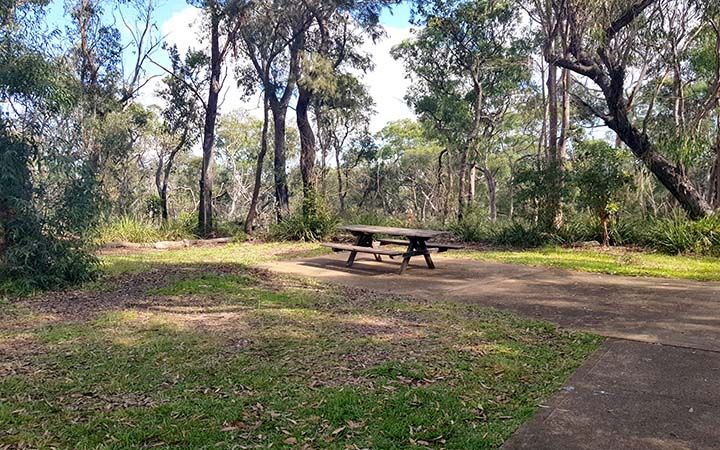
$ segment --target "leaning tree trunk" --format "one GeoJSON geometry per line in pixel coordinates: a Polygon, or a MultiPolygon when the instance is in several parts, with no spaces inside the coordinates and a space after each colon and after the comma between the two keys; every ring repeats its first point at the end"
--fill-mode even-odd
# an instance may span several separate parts
{"type": "Polygon", "coordinates": [[[252,233],[254,221],[257,213],[257,207],[262,181],[262,173],[264,164],[264,160],[267,153],[268,143],[269,107],[267,93],[264,98],[263,121],[260,150],[258,154],[257,159],[254,184],[252,196],[244,227],[245,232],[249,234],[252,233]]]}
{"type": "Polygon", "coordinates": [[[608,102],[613,117],[606,121],[607,126],[617,133],[625,144],[630,148],[634,155],[644,163],[660,182],[678,201],[691,218],[698,219],[706,216],[712,213],[712,208],[688,178],[683,174],[682,170],[673,164],[657,151],[656,147],[650,142],[648,136],[633,126],[624,110],[613,106],[613,102],[608,102]]]}
{"type": "Polygon", "coordinates": [[[712,208],[716,210],[720,210],[720,112],[717,121],[718,130],[716,130],[715,155],[714,162],[710,177],[710,203],[712,208]]]}
{"type": "Polygon", "coordinates": [[[299,94],[296,109],[296,118],[300,139],[301,148],[300,153],[300,166],[304,197],[303,208],[303,214],[308,214],[314,207],[313,202],[318,201],[315,197],[315,136],[309,118],[309,108],[312,97],[312,92],[308,88],[301,85],[298,90],[299,94]]]}
{"type": "Polygon", "coordinates": [[[210,234],[213,228],[212,208],[213,156],[219,94],[221,86],[221,60],[219,38],[220,16],[214,9],[211,13],[211,39],[210,84],[204,125],[202,165],[200,183],[200,196],[198,220],[198,231],[201,236],[206,236],[210,234]]]}
{"type": "MultiPolygon", "coordinates": [[[[702,218],[712,213],[712,207],[683,172],[681,168],[674,165],[658,151],[645,132],[641,131],[632,124],[627,114],[627,101],[625,97],[625,81],[628,70],[624,62],[625,58],[616,52],[621,51],[609,47],[624,28],[631,24],[651,6],[657,3],[653,0],[644,0],[637,3],[633,3],[605,30],[599,46],[591,52],[583,48],[583,42],[573,38],[571,45],[567,45],[564,57],[550,55],[553,64],[573,71],[590,79],[601,89],[609,114],[598,112],[591,104],[583,103],[593,114],[602,119],[609,128],[613,129],[638,159],[642,161],[660,182],[674,197],[691,218],[696,219],[702,218]]],[[[577,36],[584,30],[573,20],[568,20],[566,31],[569,37],[577,36]]],[[[574,12],[571,8],[563,11],[564,16],[573,19],[574,12]]]]}

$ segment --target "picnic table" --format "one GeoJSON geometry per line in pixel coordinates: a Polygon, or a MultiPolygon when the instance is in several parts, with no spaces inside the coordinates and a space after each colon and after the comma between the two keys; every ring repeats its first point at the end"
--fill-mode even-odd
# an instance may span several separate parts
{"type": "Polygon", "coordinates": [[[446,233],[442,231],[363,225],[348,225],[340,228],[343,230],[349,232],[356,237],[355,245],[332,243],[321,244],[337,252],[351,252],[346,264],[347,268],[352,266],[358,253],[373,254],[376,261],[382,262],[382,257],[387,256],[391,258],[399,257],[403,258],[399,273],[403,274],[407,268],[412,257],[423,256],[429,269],[436,269],[431,256],[432,252],[444,252],[451,249],[462,249],[463,245],[439,243],[430,241],[446,233]],[[394,245],[407,246],[405,251],[382,248],[387,245],[394,245]],[[397,238],[380,238],[376,239],[376,235],[392,236],[397,238]]]}

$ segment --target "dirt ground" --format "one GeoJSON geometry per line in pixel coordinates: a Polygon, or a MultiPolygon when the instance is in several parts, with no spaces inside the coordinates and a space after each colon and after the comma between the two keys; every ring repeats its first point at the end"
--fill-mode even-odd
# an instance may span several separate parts
{"type": "Polygon", "coordinates": [[[392,265],[362,259],[351,269],[344,268],[345,254],[272,264],[266,268],[277,272],[381,292],[409,295],[429,299],[459,299],[479,305],[513,311],[523,316],[546,320],[567,328],[594,332],[612,338],[568,382],[566,386],[507,442],[502,449],[560,450],[565,449],[637,449],[678,450],[717,449],[720,444],[720,431],[717,420],[720,415],[720,397],[716,388],[720,383],[720,283],[644,278],[629,278],[514,265],[436,258],[437,270],[428,270],[421,260],[413,263],[405,275],[399,276],[392,265]]]}

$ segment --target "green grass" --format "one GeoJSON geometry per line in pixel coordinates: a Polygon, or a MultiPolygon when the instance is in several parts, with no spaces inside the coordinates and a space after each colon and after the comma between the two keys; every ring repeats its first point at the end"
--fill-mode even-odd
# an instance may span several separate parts
{"type": "Polygon", "coordinates": [[[586,272],[628,276],[640,276],[683,279],[702,281],[720,281],[720,258],[687,256],[673,256],[660,254],[617,250],[579,249],[568,249],[555,247],[543,248],[544,249],[507,251],[465,251],[452,254],[458,257],[479,260],[567,269],[586,272]]]}
{"type": "Polygon", "coordinates": [[[327,253],[327,250],[315,244],[305,243],[267,243],[261,244],[241,243],[212,247],[192,247],[175,251],[152,250],[122,253],[112,252],[101,257],[104,271],[111,275],[143,272],[159,265],[165,266],[190,265],[218,265],[222,264],[239,265],[246,267],[269,261],[294,258],[309,257],[327,253]]]}
{"type": "Polygon", "coordinates": [[[412,448],[483,449],[496,448],[535,411],[600,344],[601,339],[590,334],[563,332],[548,324],[460,302],[398,298],[323,286],[309,281],[280,278],[248,269],[247,264],[316,251],[314,247],[279,244],[103,256],[115,279],[112,290],[82,290],[63,300],[53,299],[53,316],[26,305],[0,305],[4,310],[0,340],[0,447],[88,449],[183,448],[367,448],[390,449],[412,448]],[[162,273],[161,283],[144,273],[162,273]],[[74,311],[95,311],[80,316],[74,311]]]}

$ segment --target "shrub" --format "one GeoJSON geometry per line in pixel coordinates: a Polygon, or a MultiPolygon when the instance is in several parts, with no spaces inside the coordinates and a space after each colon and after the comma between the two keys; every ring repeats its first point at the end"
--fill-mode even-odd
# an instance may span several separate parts
{"type": "Polygon", "coordinates": [[[105,244],[111,242],[119,242],[123,241],[137,243],[150,243],[162,240],[159,228],[149,223],[129,217],[122,217],[99,226],[96,231],[97,238],[96,239],[99,244],[105,244]]]}
{"type": "Polygon", "coordinates": [[[690,220],[685,215],[677,215],[672,217],[655,220],[649,227],[647,234],[644,238],[646,245],[662,252],[672,254],[691,253],[709,256],[720,256],[720,215],[715,215],[696,221],[690,220]]]}
{"type": "Polygon", "coordinates": [[[224,221],[216,224],[215,227],[215,234],[220,237],[231,237],[236,242],[243,242],[247,240],[249,236],[245,232],[242,224],[236,222],[228,221],[224,221]]]}
{"type": "Polygon", "coordinates": [[[176,219],[170,220],[160,226],[159,233],[161,240],[172,240],[193,239],[197,239],[198,219],[197,214],[185,212],[180,214],[176,219]]]}
{"type": "Polygon", "coordinates": [[[177,219],[159,226],[154,223],[137,219],[130,217],[122,217],[101,225],[95,231],[95,241],[100,245],[112,242],[154,243],[158,241],[171,240],[193,239],[197,238],[195,232],[196,228],[196,218],[192,214],[182,215],[177,219]]]}
{"type": "Polygon", "coordinates": [[[451,229],[458,238],[466,242],[476,242],[504,246],[530,248],[545,245],[553,241],[553,236],[543,232],[539,225],[518,221],[500,221],[492,222],[488,220],[479,218],[477,214],[472,214],[463,220],[452,225],[451,229]]]}
{"type": "Polygon", "coordinates": [[[28,294],[34,291],[63,288],[85,282],[94,280],[98,273],[99,262],[96,257],[78,246],[79,244],[73,240],[60,239],[40,233],[26,234],[24,238],[18,239],[7,249],[0,263],[0,293],[19,295],[28,294]]]}
{"type": "MultiPolygon", "coordinates": [[[[563,226],[559,230],[549,231],[545,230],[542,225],[520,220],[491,222],[480,215],[472,214],[462,221],[454,224],[451,229],[459,239],[468,242],[479,242],[496,245],[524,248],[539,247],[545,245],[568,245],[592,241],[603,242],[604,228],[599,218],[586,214],[578,214],[568,218],[563,226]]],[[[610,242],[616,245],[643,245],[650,240],[645,236],[648,225],[637,220],[617,218],[610,230],[610,242]]]]}
{"type": "Polygon", "coordinates": [[[578,197],[580,204],[592,211],[596,215],[601,227],[601,242],[605,245],[610,245],[612,237],[612,225],[620,208],[621,191],[633,180],[627,168],[628,162],[624,151],[613,147],[602,141],[586,141],[578,144],[575,165],[570,177],[577,187],[578,197]]]}
{"type": "Polygon", "coordinates": [[[321,240],[329,236],[334,232],[337,222],[334,218],[328,217],[322,220],[318,220],[318,218],[306,218],[302,213],[297,213],[284,220],[270,227],[270,237],[276,240],[305,241],[316,241],[321,240]]]}
{"type": "Polygon", "coordinates": [[[329,236],[334,232],[338,222],[337,217],[330,213],[321,200],[313,195],[309,195],[304,199],[302,210],[295,213],[279,223],[270,227],[270,235],[273,239],[280,240],[309,241],[316,241],[321,240],[329,236]]]}
{"type": "Polygon", "coordinates": [[[4,123],[0,120],[0,172],[0,293],[23,294],[33,291],[64,287],[94,279],[97,273],[98,261],[85,247],[85,228],[91,221],[95,210],[94,179],[81,165],[67,180],[53,187],[54,197],[45,196],[44,190],[33,184],[30,168],[35,149],[30,143],[20,140],[8,133],[4,123]]]}

